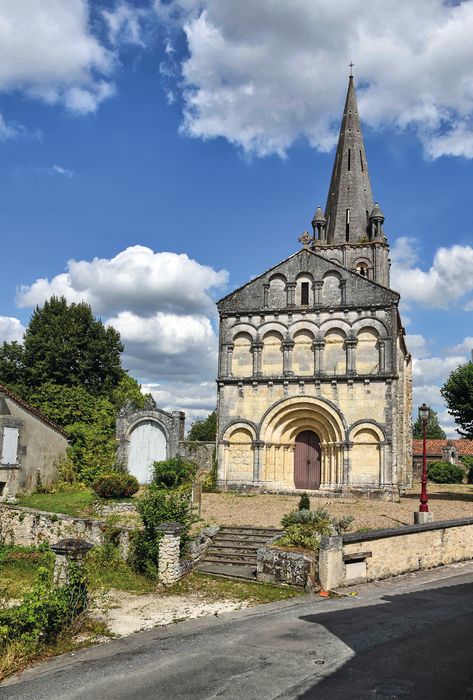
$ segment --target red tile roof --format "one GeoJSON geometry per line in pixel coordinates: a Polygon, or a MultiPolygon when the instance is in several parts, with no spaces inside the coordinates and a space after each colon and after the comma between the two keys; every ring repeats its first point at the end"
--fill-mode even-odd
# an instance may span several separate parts
{"type": "MultiPolygon", "coordinates": [[[[427,455],[438,456],[442,456],[442,448],[448,446],[454,446],[460,455],[473,455],[473,440],[463,439],[427,439],[426,443],[427,451],[427,455]]],[[[413,439],[413,455],[421,455],[423,452],[423,443],[422,439],[413,439]]]]}
{"type": "Polygon", "coordinates": [[[48,418],[38,410],[14,393],[4,385],[0,384],[0,394],[4,394],[28,412],[36,417],[51,428],[63,436],[68,439],[68,434],[57,424],[48,418]]]}

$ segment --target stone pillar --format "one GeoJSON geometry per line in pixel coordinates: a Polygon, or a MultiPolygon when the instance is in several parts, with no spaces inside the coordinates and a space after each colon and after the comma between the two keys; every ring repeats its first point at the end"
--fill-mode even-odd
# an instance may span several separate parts
{"type": "Polygon", "coordinates": [[[342,305],[346,303],[346,284],[347,284],[346,280],[340,280],[341,301],[341,303],[342,305]]]}
{"type": "Polygon", "coordinates": [[[262,377],[262,356],[263,344],[260,340],[255,340],[252,345],[253,361],[253,375],[258,377],[262,377]]]}
{"type": "Polygon", "coordinates": [[[287,306],[291,306],[289,307],[295,306],[295,298],[296,282],[288,282],[286,285],[287,302],[287,306]]]}
{"type": "Polygon", "coordinates": [[[314,372],[316,375],[323,373],[323,351],[325,344],[325,340],[315,340],[313,344],[314,352],[314,372]]]}
{"type": "Polygon", "coordinates": [[[218,446],[218,461],[217,476],[217,480],[220,485],[224,485],[226,481],[226,468],[228,461],[229,441],[223,439],[218,446]]]}
{"type": "Polygon", "coordinates": [[[226,370],[225,372],[226,376],[231,377],[232,375],[232,359],[233,355],[234,345],[233,343],[229,343],[227,346],[226,366],[226,370]]]}
{"type": "Polygon", "coordinates": [[[180,523],[174,522],[166,522],[159,525],[158,531],[163,535],[159,545],[158,575],[160,583],[167,585],[171,585],[179,580],[181,576],[180,555],[180,535],[184,528],[180,523]]]}
{"type": "Polygon", "coordinates": [[[258,482],[261,480],[262,464],[262,459],[265,442],[261,441],[254,441],[252,446],[253,452],[253,482],[258,482]]]}
{"type": "Polygon", "coordinates": [[[347,338],[345,345],[346,345],[346,368],[347,374],[356,374],[356,350],[357,340],[354,338],[347,338]]]}
{"type": "Polygon", "coordinates": [[[350,466],[351,468],[350,459],[350,449],[353,443],[347,441],[343,443],[343,461],[342,484],[344,485],[348,485],[350,481],[350,466]]]}
{"type": "Polygon", "coordinates": [[[378,344],[379,346],[379,372],[384,374],[385,370],[385,341],[381,340],[380,340],[378,344]]]}
{"type": "Polygon", "coordinates": [[[263,306],[264,308],[268,308],[269,304],[269,297],[270,285],[271,284],[267,283],[263,285],[264,296],[263,301],[263,306]]]}
{"type": "Polygon", "coordinates": [[[55,556],[53,579],[55,587],[69,584],[70,569],[71,563],[80,566],[83,562],[84,558],[93,545],[83,540],[75,538],[62,539],[50,547],[55,556]]]}
{"type": "Polygon", "coordinates": [[[329,591],[341,585],[345,576],[343,557],[343,539],[339,536],[333,536],[329,537],[321,537],[319,556],[319,579],[322,590],[329,591]]]}
{"type": "Polygon", "coordinates": [[[282,345],[283,349],[283,372],[284,376],[293,376],[292,365],[292,350],[294,346],[294,342],[289,340],[285,340],[282,345]]]}
{"type": "Polygon", "coordinates": [[[314,305],[316,306],[320,306],[322,301],[322,297],[323,281],[317,281],[313,283],[314,299],[314,305]]]}

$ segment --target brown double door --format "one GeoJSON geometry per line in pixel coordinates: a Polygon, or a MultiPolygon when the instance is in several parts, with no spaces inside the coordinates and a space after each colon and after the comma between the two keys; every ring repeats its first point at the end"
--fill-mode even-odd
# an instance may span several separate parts
{"type": "Polygon", "coordinates": [[[320,446],[320,441],[318,435],[312,431],[307,430],[300,433],[296,436],[295,445],[296,445],[294,461],[294,480],[296,488],[311,490],[319,488],[321,479],[320,458],[321,453],[320,446]]]}

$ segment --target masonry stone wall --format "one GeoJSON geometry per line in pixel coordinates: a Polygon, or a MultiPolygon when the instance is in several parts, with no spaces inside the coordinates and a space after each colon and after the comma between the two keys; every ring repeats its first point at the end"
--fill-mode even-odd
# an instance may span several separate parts
{"type": "Polygon", "coordinates": [[[303,588],[315,582],[316,553],[289,551],[284,549],[280,549],[276,546],[266,546],[258,549],[257,556],[257,580],[261,582],[277,585],[286,585],[294,587],[303,588]]]}
{"type": "Polygon", "coordinates": [[[319,573],[321,585],[328,589],[387,578],[406,573],[473,559],[473,517],[458,520],[444,521],[376,531],[365,533],[354,533],[339,537],[323,538],[321,544],[319,573]]]}
{"type": "Polygon", "coordinates": [[[180,441],[178,446],[177,453],[186,459],[196,464],[200,472],[205,472],[212,471],[215,451],[215,442],[185,441],[180,441]]]}
{"type": "MultiPolygon", "coordinates": [[[[106,522],[92,519],[78,518],[62,514],[54,514],[33,509],[0,504],[0,542],[7,544],[13,544],[23,546],[37,546],[45,542],[54,543],[61,539],[74,538],[83,539],[94,545],[101,545],[105,544],[109,535],[109,527],[106,522]]],[[[126,559],[129,550],[131,534],[134,528],[124,527],[114,527],[114,540],[117,544],[122,557],[126,559]]]]}

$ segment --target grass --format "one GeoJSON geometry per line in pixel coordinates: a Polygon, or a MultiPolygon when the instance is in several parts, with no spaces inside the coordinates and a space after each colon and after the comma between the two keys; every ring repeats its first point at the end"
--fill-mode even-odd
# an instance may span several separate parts
{"type": "Polygon", "coordinates": [[[140,594],[152,592],[157,589],[157,582],[150,579],[145,576],[134,571],[126,562],[119,558],[117,551],[112,545],[105,545],[103,546],[94,548],[90,553],[87,559],[87,570],[92,590],[113,588],[124,591],[140,594]]]}
{"type": "Polygon", "coordinates": [[[13,547],[7,547],[0,550],[0,599],[9,600],[16,600],[22,597],[25,593],[29,591],[34,581],[39,566],[51,566],[51,556],[47,553],[36,551],[31,548],[13,547]]]}
{"type": "Polygon", "coordinates": [[[177,583],[163,591],[161,595],[174,595],[201,594],[207,601],[229,600],[244,601],[254,605],[288,599],[303,594],[303,590],[287,587],[279,587],[268,584],[247,582],[221,578],[199,573],[194,571],[177,583]]]}
{"type": "Polygon", "coordinates": [[[19,505],[25,507],[32,508],[48,512],[68,515],[78,517],[90,514],[92,506],[97,499],[92,489],[87,488],[82,490],[50,493],[36,493],[25,495],[19,497],[19,505]]]}

